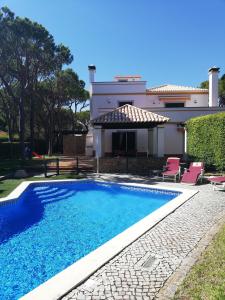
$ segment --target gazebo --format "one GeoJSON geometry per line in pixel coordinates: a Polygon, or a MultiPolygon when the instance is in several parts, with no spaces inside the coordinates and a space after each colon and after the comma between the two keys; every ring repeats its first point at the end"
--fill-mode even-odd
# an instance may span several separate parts
{"type": "MultiPolygon", "coordinates": [[[[126,104],[112,111],[99,116],[91,121],[94,131],[95,154],[97,158],[104,156],[104,146],[105,142],[104,135],[105,130],[110,129],[146,129],[148,132],[148,149],[146,149],[147,157],[150,153],[150,140],[152,143],[152,152],[154,156],[159,157],[164,157],[164,124],[170,120],[168,118],[128,104],[126,104]]],[[[126,142],[126,152],[127,150],[127,140],[126,142]]]]}

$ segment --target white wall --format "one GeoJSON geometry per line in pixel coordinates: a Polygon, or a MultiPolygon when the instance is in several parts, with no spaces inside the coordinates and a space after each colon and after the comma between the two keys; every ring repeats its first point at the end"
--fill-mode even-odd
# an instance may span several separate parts
{"type": "Polygon", "coordinates": [[[174,108],[154,108],[150,107],[152,108],[148,108],[148,110],[160,115],[170,118],[170,122],[178,122],[176,123],[184,122],[191,118],[203,115],[213,114],[219,112],[225,111],[225,108],[215,107],[203,107],[205,108],[198,107],[174,108]]]}
{"type": "Polygon", "coordinates": [[[164,142],[165,148],[165,154],[169,155],[172,154],[183,154],[184,148],[184,132],[178,131],[177,126],[176,124],[167,124],[165,127],[165,144],[164,142]]]}
{"type": "Polygon", "coordinates": [[[209,106],[208,99],[208,94],[193,94],[191,95],[191,99],[190,101],[186,101],[186,107],[207,107],[209,106]]]}
{"type": "MultiPolygon", "coordinates": [[[[184,102],[184,106],[187,107],[208,107],[208,94],[187,94],[189,95],[181,94],[177,94],[173,96],[179,99],[179,97],[189,96],[190,98],[190,100],[183,101],[175,100],[161,101],[160,99],[160,95],[147,95],[147,107],[149,108],[154,107],[152,108],[159,107],[165,107],[165,102],[173,103],[180,102],[184,102]]],[[[168,96],[172,96],[172,93],[171,95],[167,94],[169,95],[165,95],[164,97],[168,96]]],[[[162,97],[164,96],[162,95],[161,95],[162,97]]]]}
{"type": "Polygon", "coordinates": [[[146,152],[147,154],[148,146],[148,140],[147,129],[138,129],[137,132],[137,152],[146,152]]]}
{"type": "MultiPolygon", "coordinates": [[[[126,83],[121,86],[116,84],[99,84],[94,83],[93,88],[93,94],[91,100],[91,119],[95,118],[102,114],[113,110],[117,108],[120,101],[132,101],[134,106],[149,110],[156,108],[165,108],[165,101],[160,101],[159,95],[146,95],[144,92],[145,87],[145,83],[129,82],[129,84],[126,83]],[[136,86],[132,86],[133,83],[136,86]],[[135,87],[135,93],[133,92],[135,87]]],[[[190,94],[190,100],[185,101],[185,107],[208,107],[208,94],[190,94]]],[[[168,102],[175,102],[177,101],[168,100],[168,102]]],[[[185,95],[175,95],[181,97],[185,95]]]]}
{"type": "Polygon", "coordinates": [[[102,93],[100,94],[109,93],[145,93],[146,91],[146,81],[139,81],[121,82],[114,81],[110,82],[96,82],[92,83],[92,92],[93,94],[97,94],[102,93]]]}
{"type": "Polygon", "coordinates": [[[141,107],[146,106],[146,96],[144,95],[109,95],[107,96],[104,95],[100,96],[93,96],[91,102],[92,100],[92,118],[95,118],[102,114],[113,110],[117,108],[120,101],[132,101],[134,106],[141,107]]]}

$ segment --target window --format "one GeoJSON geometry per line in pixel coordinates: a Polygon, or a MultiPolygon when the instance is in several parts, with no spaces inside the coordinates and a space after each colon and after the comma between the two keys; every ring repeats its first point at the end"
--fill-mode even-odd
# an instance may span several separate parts
{"type": "Polygon", "coordinates": [[[112,135],[112,152],[114,156],[120,155],[121,156],[135,156],[136,154],[136,133],[133,131],[123,131],[121,132],[113,132],[112,135]]]}
{"type": "Polygon", "coordinates": [[[132,105],[133,105],[133,102],[131,101],[119,101],[118,106],[119,107],[120,107],[127,104],[132,105]]]}
{"type": "Polygon", "coordinates": [[[178,102],[180,103],[165,103],[165,107],[167,108],[171,108],[184,107],[184,103],[178,102]]]}
{"type": "Polygon", "coordinates": [[[128,79],[118,79],[118,82],[128,82],[128,79]]]}

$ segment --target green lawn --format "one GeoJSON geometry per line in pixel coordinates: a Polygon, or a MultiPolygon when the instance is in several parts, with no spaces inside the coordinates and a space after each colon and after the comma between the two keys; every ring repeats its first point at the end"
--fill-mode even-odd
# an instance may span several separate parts
{"type": "Polygon", "coordinates": [[[47,180],[51,180],[68,179],[79,179],[84,178],[84,176],[72,174],[66,174],[64,175],[54,176],[46,178],[28,177],[30,178],[20,179],[8,179],[0,181],[0,198],[6,196],[17,187],[20,183],[24,181],[28,181],[32,180],[33,181],[47,180]]]}
{"type": "Polygon", "coordinates": [[[211,244],[202,255],[199,261],[192,268],[182,284],[178,290],[175,295],[174,300],[225,300],[225,225],[223,227],[213,240],[211,244]]]}

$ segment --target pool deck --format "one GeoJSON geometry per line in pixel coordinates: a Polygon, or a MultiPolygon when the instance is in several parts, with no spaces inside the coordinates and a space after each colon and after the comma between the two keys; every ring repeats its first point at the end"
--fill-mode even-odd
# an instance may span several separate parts
{"type": "Polygon", "coordinates": [[[145,184],[160,185],[177,188],[195,189],[199,191],[197,194],[156,225],[97,271],[84,282],[61,299],[66,300],[72,299],[81,300],[94,300],[107,299],[111,300],[128,299],[138,300],[145,299],[172,299],[177,287],[182,281],[188,271],[211,240],[214,235],[225,221],[225,192],[219,191],[213,191],[210,184],[195,186],[182,185],[178,183],[166,182],[159,180],[151,180],[145,177],[136,177],[129,175],[114,175],[104,174],[99,176],[91,175],[90,178],[118,182],[138,183],[145,184]]]}

